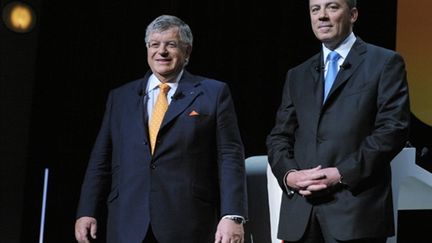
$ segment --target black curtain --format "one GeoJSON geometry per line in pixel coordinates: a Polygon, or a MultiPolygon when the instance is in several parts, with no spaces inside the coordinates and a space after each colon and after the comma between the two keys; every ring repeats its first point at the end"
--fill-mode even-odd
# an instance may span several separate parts
{"type": "MultiPolygon", "coordinates": [[[[193,73],[218,79],[228,83],[232,91],[247,156],[266,154],[265,139],[273,125],[276,110],[279,104],[285,75],[288,69],[300,63],[320,50],[321,46],[311,31],[308,10],[308,1],[298,0],[252,2],[219,0],[215,1],[125,1],[115,0],[93,1],[56,1],[44,0],[39,10],[37,49],[35,57],[31,95],[31,112],[28,117],[29,124],[22,125],[29,129],[29,145],[23,152],[26,156],[26,169],[21,242],[35,242],[39,235],[39,225],[43,172],[44,168],[49,168],[50,172],[45,233],[45,242],[74,242],[73,230],[77,203],[81,184],[89,155],[100,124],[107,96],[109,90],[142,76],[147,70],[144,36],[147,24],[160,14],[172,14],[181,18],[190,25],[194,34],[194,46],[190,63],[187,69],[193,73]]],[[[396,23],[396,0],[358,1],[359,18],[353,31],[364,40],[391,49],[395,49],[396,23]]],[[[99,241],[103,243],[103,235],[99,234],[99,241]]]]}

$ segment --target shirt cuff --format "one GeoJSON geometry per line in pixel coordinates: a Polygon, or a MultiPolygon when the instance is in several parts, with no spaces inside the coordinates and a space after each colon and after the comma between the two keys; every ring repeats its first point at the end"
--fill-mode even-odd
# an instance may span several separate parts
{"type": "Polygon", "coordinates": [[[298,170],[293,169],[289,169],[291,170],[288,170],[284,176],[283,181],[286,191],[288,196],[292,197],[295,193],[297,191],[293,188],[289,187],[286,180],[289,173],[297,171],[298,170]]]}

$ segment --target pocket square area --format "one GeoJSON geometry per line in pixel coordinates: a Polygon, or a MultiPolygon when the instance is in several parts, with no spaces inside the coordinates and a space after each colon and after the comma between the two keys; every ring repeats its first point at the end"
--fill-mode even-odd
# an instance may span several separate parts
{"type": "Polygon", "coordinates": [[[196,116],[201,115],[196,111],[194,110],[190,112],[189,115],[190,116],[196,116]]]}

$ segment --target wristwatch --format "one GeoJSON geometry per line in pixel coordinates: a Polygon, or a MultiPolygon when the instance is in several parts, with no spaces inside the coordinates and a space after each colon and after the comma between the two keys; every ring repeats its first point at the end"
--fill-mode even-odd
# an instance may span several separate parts
{"type": "Polygon", "coordinates": [[[237,216],[224,216],[223,218],[229,219],[233,221],[237,224],[244,224],[245,222],[244,218],[237,216]]]}

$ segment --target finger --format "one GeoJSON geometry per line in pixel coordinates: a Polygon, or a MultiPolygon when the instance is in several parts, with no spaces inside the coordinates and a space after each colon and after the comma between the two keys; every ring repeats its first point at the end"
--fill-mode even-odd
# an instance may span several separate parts
{"type": "Polygon", "coordinates": [[[300,178],[299,176],[298,181],[302,182],[314,180],[318,180],[325,179],[326,177],[326,175],[320,171],[316,171],[312,172],[304,173],[300,178]]]}
{"type": "Polygon", "coordinates": [[[96,223],[92,223],[90,226],[90,234],[93,239],[96,239],[97,235],[96,237],[97,229],[97,225],[96,223]]]}
{"type": "Polygon", "coordinates": [[[296,186],[299,188],[303,189],[308,187],[312,185],[319,185],[323,184],[321,180],[304,180],[306,181],[301,181],[296,183],[296,186]]]}
{"type": "Polygon", "coordinates": [[[221,242],[224,243],[230,243],[231,242],[229,237],[222,237],[222,238],[221,242]]]}
{"type": "Polygon", "coordinates": [[[321,179],[319,180],[327,178],[327,175],[323,173],[320,173],[315,175],[315,179],[321,179]]]}
{"type": "Polygon", "coordinates": [[[239,238],[234,241],[234,242],[239,243],[244,243],[244,238],[243,237],[239,237],[239,238]]]}
{"type": "Polygon", "coordinates": [[[308,179],[313,180],[317,180],[326,178],[326,174],[321,171],[318,171],[308,174],[308,179]]]}
{"type": "Polygon", "coordinates": [[[308,196],[312,194],[310,191],[306,190],[299,190],[298,193],[303,196],[308,196]]]}
{"type": "Polygon", "coordinates": [[[76,239],[79,243],[89,243],[89,241],[87,237],[87,228],[83,227],[76,229],[75,233],[76,239]]]}
{"type": "Polygon", "coordinates": [[[221,241],[221,236],[217,233],[215,236],[215,243],[220,243],[221,241]]]}
{"type": "Polygon", "coordinates": [[[90,243],[90,242],[87,237],[88,236],[82,235],[78,235],[80,236],[76,236],[76,239],[78,243],[90,243]]]}
{"type": "Polygon", "coordinates": [[[325,189],[328,187],[324,184],[319,184],[315,185],[311,185],[306,188],[306,190],[312,192],[316,191],[320,191],[325,189]]]}
{"type": "Polygon", "coordinates": [[[242,243],[243,241],[243,240],[240,236],[236,235],[234,235],[230,240],[229,242],[232,243],[242,243]]]}
{"type": "Polygon", "coordinates": [[[81,237],[81,235],[78,230],[79,229],[75,229],[75,237],[77,241],[79,241],[81,237]]]}

